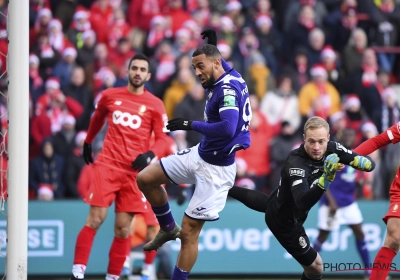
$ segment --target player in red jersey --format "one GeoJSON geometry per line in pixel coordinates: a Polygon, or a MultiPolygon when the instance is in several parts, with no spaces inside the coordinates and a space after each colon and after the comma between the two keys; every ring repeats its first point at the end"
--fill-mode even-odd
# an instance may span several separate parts
{"type": "MultiPolygon", "coordinates": [[[[370,279],[377,280],[386,280],[391,268],[393,268],[392,263],[393,259],[399,250],[400,242],[400,211],[399,207],[400,203],[400,168],[399,168],[393,181],[390,188],[390,203],[389,210],[383,218],[383,220],[387,225],[387,233],[384,244],[377,254],[373,263],[373,269],[370,279]]],[[[380,148],[385,146],[391,143],[395,144],[400,142],[400,121],[398,123],[392,126],[387,130],[379,135],[368,140],[359,145],[354,151],[361,155],[368,155],[380,148]]]]}
{"type": "Polygon", "coordinates": [[[162,101],[153,95],[144,88],[144,83],[150,79],[148,57],[137,53],[130,61],[128,71],[129,81],[127,87],[111,88],[104,91],[98,103],[89,127],[83,150],[83,155],[87,164],[93,163],[91,144],[94,138],[103,126],[106,120],[108,121],[108,128],[102,149],[95,161],[94,177],[90,187],[89,194],[85,200],[90,206],[89,214],[84,226],[78,235],[76,244],[74,261],[71,279],[84,279],[84,274],[96,232],[106,217],[109,206],[114,202],[116,215],[114,228],[115,236],[109,252],[109,263],[105,280],[113,280],[119,278],[126,256],[126,251],[129,241],[129,229],[134,213],[145,213],[149,210],[146,204],[146,199],[137,187],[136,178],[138,172],[148,165],[155,156],[163,152],[166,139],[165,128],[167,117],[162,101]],[[155,136],[154,144],[150,147],[149,140],[153,132],[155,136]]]}

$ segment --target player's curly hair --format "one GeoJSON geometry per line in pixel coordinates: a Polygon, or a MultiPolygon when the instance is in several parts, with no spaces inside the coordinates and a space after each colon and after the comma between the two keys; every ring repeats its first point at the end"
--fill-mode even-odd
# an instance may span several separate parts
{"type": "Polygon", "coordinates": [[[194,57],[198,56],[202,54],[206,54],[204,55],[209,58],[221,59],[221,54],[216,46],[208,44],[206,44],[198,48],[193,52],[192,57],[194,57]]]}

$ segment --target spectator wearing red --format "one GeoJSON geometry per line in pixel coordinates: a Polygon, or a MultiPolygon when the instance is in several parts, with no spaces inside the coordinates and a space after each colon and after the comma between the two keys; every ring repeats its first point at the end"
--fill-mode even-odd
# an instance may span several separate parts
{"type": "Polygon", "coordinates": [[[155,71],[154,77],[156,82],[155,85],[155,89],[154,94],[162,98],[168,84],[169,79],[176,71],[175,59],[173,55],[172,50],[171,44],[167,41],[163,41],[158,47],[155,55],[155,59],[157,63],[158,67],[155,71]]]}
{"type": "Polygon", "coordinates": [[[345,114],[346,122],[347,127],[351,128],[356,131],[356,138],[354,144],[356,146],[357,146],[361,143],[363,136],[361,131],[361,127],[363,123],[367,120],[367,116],[361,110],[361,103],[357,95],[355,94],[349,94],[346,99],[344,103],[345,114]]]}
{"type": "Polygon", "coordinates": [[[35,115],[39,115],[45,111],[46,111],[50,103],[51,95],[60,89],[60,83],[59,79],[55,77],[51,77],[46,81],[45,86],[45,91],[37,100],[35,104],[35,115]]]}
{"type": "Polygon", "coordinates": [[[153,17],[162,13],[167,6],[167,0],[131,0],[129,6],[127,15],[128,21],[133,28],[138,28],[147,33],[150,29],[150,23],[153,17]]]}
{"type": "Polygon", "coordinates": [[[102,91],[108,88],[113,87],[116,81],[116,77],[114,73],[110,68],[106,67],[102,67],[95,75],[95,89],[98,91],[102,91]]]}
{"type": "Polygon", "coordinates": [[[193,1],[189,1],[195,5],[193,5],[188,7],[189,12],[191,12],[193,20],[202,28],[206,26],[209,26],[210,22],[211,12],[209,5],[209,1],[207,0],[191,0],[193,1]]]}
{"type": "Polygon", "coordinates": [[[31,96],[33,103],[35,103],[39,97],[44,91],[44,82],[42,77],[40,76],[39,71],[39,64],[40,66],[39,58],[34,54],[30,54],[29,59],[29,88],[31,96]]]}
{"type": "Polygon", "coordinates": [[[128,23],[127,23],[125,18],[125,14],[121,7],[114,10],[114,12],[113,19],[110,24],[107,31],[108,35],[107,36],[107,40],[109,48],[112,49],[116,48],[118,45],[118,40],[121,38],[128,37],[131,28],[128,23]]]}
{"type": "Polygon", "coordinates": [[[196,40],[194,40],[192,36],[192,33],[189,29],[185,28],[180,28],[175,34],[175,38],[173,48],[174,57],[178,57],[181,54],[186,54],[190,53],[196,49],[197,48],[197,44],[196,40]]]}
{"type": "Polygon", "coordinates": [[[108,43],[108,38],[109,28],[112,24],[113,20],[113,9],[110,4],[108,0],[96,0],[92,5],[90,9],[90,16],[89,18],[92,28],[96,34],[98,42],[103,43],[108,43]]]}
{"type": "Polygon", "coordinates": [[[46,93],[41,96],[38,100],[36,104],[36,116],[41,116],[39,115],[46,114],[48,109],[53,109],[50,107],[54,106],[56,108],[63,107],[63,110],[66,110],[72,114],[77,119],[83,112],[83,107],[79,103],[79,102],[70,97],[65,97],[63,93],[59,90],[60,86],[59,80],[56,78],[51,78],[45,82],[46,93]],[[61,105],[57,107],[56,105],[61,105]]]}
{"type": "Polygon", "coordinates": [[[183,1],[181,0],[169,0],[168,3],[168,9],[162,14],[167,17],[168,17],[170,22],[171,22],[171,30],[173,34],[177,34],[176,33],[179,29],[183,27],[183,23],[191,18],[190,14],[183,9],[183,1]]]}
{"type": "Polygon", "coordinates": [[[47,33],[47,27],[49,23],[52,18],[52,13],[50,9],[48,8],[42,8],[37,11],[35,22],[34,25],[30,30],[30,36],[29,40],[30,44],[30,47],[32,47],[36,41],[39,35],[47,33]]]}
{"type": "Polygon", "coordinates": [[[120,38],[118,41],[118,46],[115,50],[110,50],[109,57],[109,67],[115,72],[113,73],[118,73],[122,66],[125,65],[125,61],[128,59],[132,58],[135,54],[135,52],[131,49],[131,45],[130,41],[126,38],[120,38]]]}
{"type": "Polygon", "coordinates": [[[150,30],[146,39],[145,46],[145,52],[148,56],[152,56],[155,52],[157,47],[164,39],[172,37],[172,33],[168,30],[166,28],[166,20],[164,16],[158,15],[151,19],[150,26],[150,30]]]}
{"type": "Polygon", "coordinates": [[[64,50],[69,47],[73,47],[73,46],[66,37],[63,32],[63,29],[61,21],[57,19],[53,19],[49,22],[47,30],[48,28],[49,43],[52,47],[60,53],[63,53],[64,50]]]}

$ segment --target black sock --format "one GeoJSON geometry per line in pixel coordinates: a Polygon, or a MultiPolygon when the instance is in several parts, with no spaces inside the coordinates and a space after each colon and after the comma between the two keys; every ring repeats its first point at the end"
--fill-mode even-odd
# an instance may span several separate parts
{"type": "Polygon", "coordinates": [[[244,188],[236,186],[232,186],[234,187],[229,190],[228,196],[229,196],[241,202],[249,208],[254,210],[257,211],[265,213],[268,203],[269,195],[266,194],[261,192],[244,188]]]}

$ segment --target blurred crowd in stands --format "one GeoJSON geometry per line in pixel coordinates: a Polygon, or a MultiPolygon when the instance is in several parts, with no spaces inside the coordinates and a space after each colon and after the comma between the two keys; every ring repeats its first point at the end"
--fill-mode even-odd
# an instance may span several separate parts
{"type": "MultiPolygon", "coordinates": [[[[400,81],[400,0],[154,0],[30,0],[30,45],[29,68],[30,102],[30,163],[29,186],[31,199],[49,200],[84,196],[90,183],[91,167],[86,166],[81,155],[83,143],[93,111],[103,89],[127,85],[127,64],[134,53],[141,52],[150,57],[152,78],[146,85],[147,89],[164,101],[169,119],[176,117],[202,120],[206,97],[191,67],[191,53],[203,43],[200,34],[203,29],[209,27],[217,29],[218,47],[224,59],[238,70],[246,80],[251,94],[253,116],[250,126],[252,141],[250,149],[237,152],[237,184],[269,193],[278,186],[281,168],[289,152],[302,143],[302,126],[307,118],[316,115],[327,119],[331,126],[331,139],[340,140],[345,131],[351,130],[354,135],[353,147],[400,121],[400,92],[396,86],[400,81]]],[[[400,162],[400,150],[398,145],[392,145],[372,155],[379,165],[375,172],[356,175],[360,186],[358,197],[365,199],[386,199],[391,181],[400,162]]],[[[195,132],[176,131],[170,134],[179,150],[198,144],[202,136],[195,132]]],[[[7,126],[6,110],[7,80],[5,75],[0,79],[1,99],[0,111],[3,134],[7,126]]],[[[0,53],[7,54],[6,19],[2,17],[0,23],[0,53]]],[[[101,149],[106,126],[93,143],[97,154],[101,149]]],[[[0,56],[0,71],[6,71],[6,57],[0,56]]],[[[7,14],[6,0],[0,0],[0,12],[7,14]]],[[[2,167],[8,164],[2,152],[2,167]]],[[[170,185],[170,195],[174,198],[174,187],[170,185]]]]}

